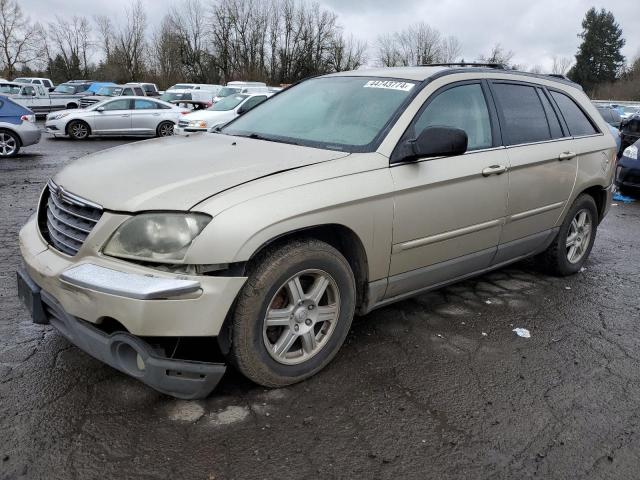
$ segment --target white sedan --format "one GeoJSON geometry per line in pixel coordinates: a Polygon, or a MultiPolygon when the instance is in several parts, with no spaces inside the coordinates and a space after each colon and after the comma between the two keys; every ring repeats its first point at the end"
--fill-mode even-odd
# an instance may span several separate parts
{"type": "Polygon", "coordinates": [[[236,94],[228,96],[216,103],[211,107],[204,110],[196,111],[182,117],[174,131],[175,135],[187,135],[191,133],[202,132],[212,132],[215,128],[232,120],[253,108],[264,101],[269,97],[273,95],[272,93],[258,93],[256,94],[236,94]]]}
{"type": "Polygon", "coordinates": [[[64,110],[48,114],[45,125],[47,132],[55,136],[68,136],[73,139],[78,140],[86,139],[90,136],[130,136],[155,136],[162,137],[172,135],[174,128],[181,116],[189,112],[189,110],[166,102],[146,97],[124,97],[110,98],[83,109],[64,110]]]}

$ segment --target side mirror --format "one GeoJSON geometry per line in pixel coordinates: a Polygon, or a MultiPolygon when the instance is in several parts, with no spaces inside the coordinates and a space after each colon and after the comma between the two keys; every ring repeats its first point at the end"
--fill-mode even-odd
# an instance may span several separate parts
{"type": "Polygon", "coordinates": [[[399,147],[397,151],[392,155],[391,163],[398,163],[414,161],[425,158],[462,155],[467,151],[468,139],[466,132],[460,129],[451,127],[439,127],[435,126],[425,128],[417,138],[405,140],[399,147]]]}
{"type": "Polygon", "coordinates": [[[98,107],[96,109],[97,112],[104,112],[105,108],[102,106],[98,107]]]}

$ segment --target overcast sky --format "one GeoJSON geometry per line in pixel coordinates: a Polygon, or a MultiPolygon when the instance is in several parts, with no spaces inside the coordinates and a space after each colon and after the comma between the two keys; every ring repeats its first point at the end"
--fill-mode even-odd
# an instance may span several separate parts
{"type": "MultiPolygon", "coordinates": [[[[376,37],[380,34],[400,30],[414,22],[423,21],[436,28],[444,35],[454,35],[461,41],[464,59],[468,61],[475,59],[481,54],[488,53],[493,45],[498,42],[515,53],[511,62],[527,66],[540,65],[546,70],[551,69],[553,55],[573,57],[579,44],[577,34],[581,29],[581,22],[587,10],[592,6],[599,8],[603,6],[612,11],[621,26],[627,43],[622,53],[629,59],[640,54],[640,28],[638,24],[637,6],[638,0],[607,0],[599,5],[591,0],[367,0],[321,0],[320,3],[336,12],[346,32],[369,42],[372,55],[376,37]]],[[[55,15],[82,15],[107,14],[122,17],[123,7],[130,4],[132,0],[89,1],[85,0],[20,0],[20,4],[33,20],[44,22],[51,20],[55,15]]],[[[155,28],[170,5],[179,5],[181,0],[142,0],[150,6],[148,12],[150,25],[155,28]]]]}

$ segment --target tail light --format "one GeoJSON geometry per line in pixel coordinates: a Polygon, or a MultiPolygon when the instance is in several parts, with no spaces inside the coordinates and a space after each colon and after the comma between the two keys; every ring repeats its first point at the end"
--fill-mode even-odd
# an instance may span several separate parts
{"type": "Polygon", "coordinates": [[[20,117],[21,121],[32,122],[30,123],[35,123],[35,115],[23,115],[20,117]]]}

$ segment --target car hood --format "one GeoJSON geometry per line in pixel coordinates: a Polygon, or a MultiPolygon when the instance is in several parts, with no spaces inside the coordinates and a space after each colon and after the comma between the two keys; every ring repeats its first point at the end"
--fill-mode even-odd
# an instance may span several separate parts
{"type": "Polygon", "coordinates": [[[185,211],[209,197],[238,185],[278,173],[347,156],[349,153],[215,134],[205,134],[194,137],[178,136],[132,143],[89,155],[70,164],[54,177],[54,182],[70,192],[100,205],[107,210],[130,212],[149,210],[176,210],[185,211]]]}

